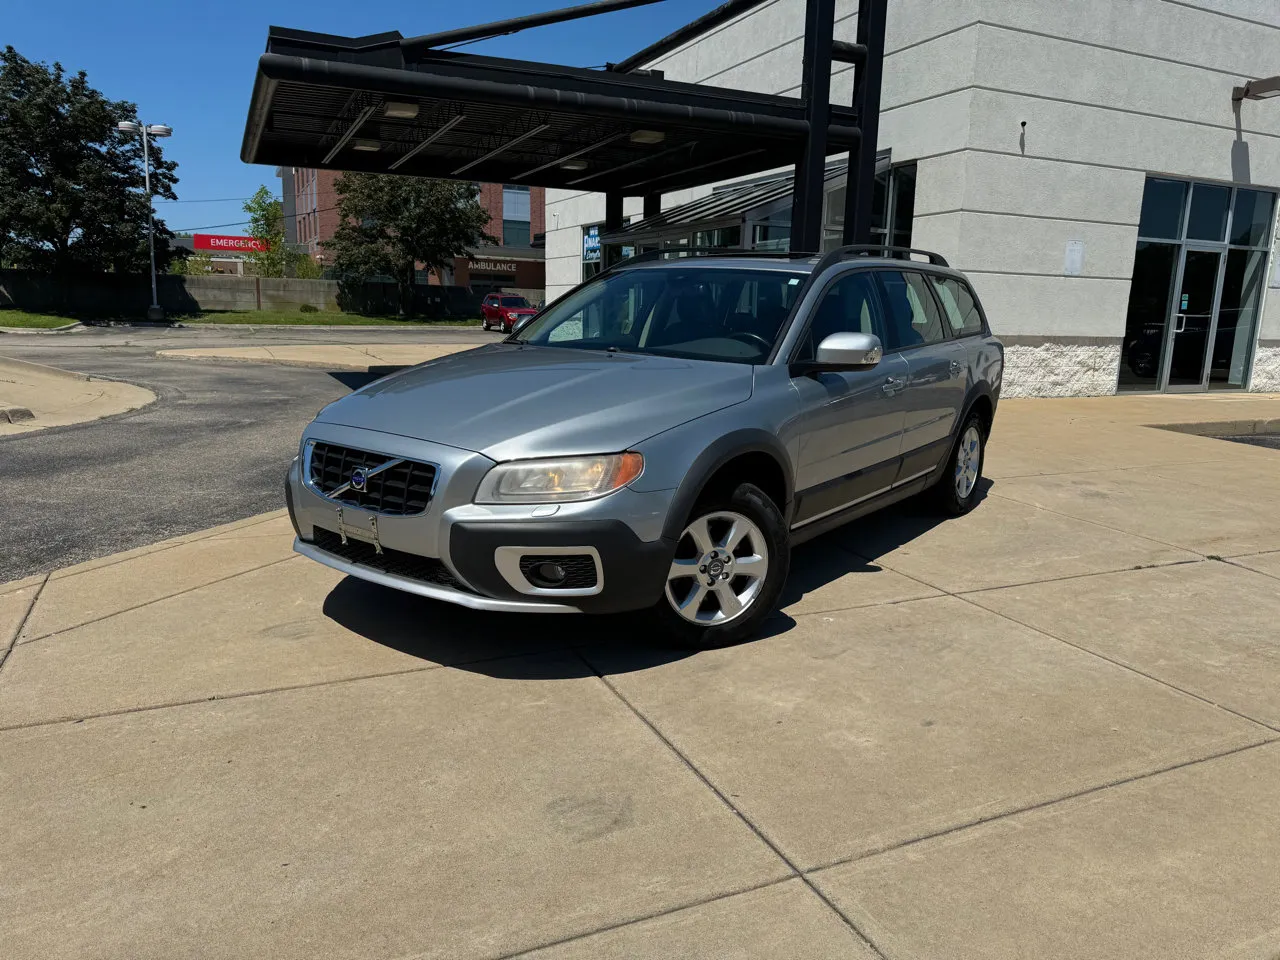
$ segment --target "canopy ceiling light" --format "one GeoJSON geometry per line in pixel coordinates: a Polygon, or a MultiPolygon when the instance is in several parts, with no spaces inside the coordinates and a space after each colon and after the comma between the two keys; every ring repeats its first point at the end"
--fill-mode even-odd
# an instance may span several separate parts
{"type": "Polygon", "coordinates": [[[387,118],[396,119],[404,119],[409,120],[416,119],[419,113],[419,106],[417,103],[395,102],[387,102],[384,108],[384,114],[387,118]]]}
{"type": "Polygon", "coordinates": [[[631,142],[638,144],[656,144],[665,141],[665,133],[661,131],[651,130],[635,130],[630,137],[631,142]]]}

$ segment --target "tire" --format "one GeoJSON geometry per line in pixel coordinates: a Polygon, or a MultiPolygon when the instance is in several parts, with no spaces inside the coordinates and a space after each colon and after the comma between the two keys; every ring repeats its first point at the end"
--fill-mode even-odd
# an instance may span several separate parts
{"type": "Polygon", "coordinates": [[[712,649],[736,644],[752,637],[775,608],[789,573],[790,544],[784,519],[773,501],[758,487],[744,482],[728,496],[710,497],[695,506],[682,533],[662,596],[650,611],[661,634],[679,646],[696,649],[712,649]],[[709,587],[709,579],[721,570],[717,586],[709,587]],[[727,547],[738,537],[731,551],[727,547]],[[705,564],[713,551],[716,556],[705,564]]]}
{"type": "Polygon", "coordinates": [[[482,330],[486,331],[486,332],[490,330],[489,322],[487,318],[482,317],[482,330]]]}
{"type": "Polygon", "coordinates": [[[952,446],[947,460],[942,465],[942,474],[931,492],[934,505],[943,513],[950,516],[958,516],[968,513],[979,500],[979,487],[985,455],[986,434],[981,417],[976,413],[971,413],[962,425],[952,446]]]}

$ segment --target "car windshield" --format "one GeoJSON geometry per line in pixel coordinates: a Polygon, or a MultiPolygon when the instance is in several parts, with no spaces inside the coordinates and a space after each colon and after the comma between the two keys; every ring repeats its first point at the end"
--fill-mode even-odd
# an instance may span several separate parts
{"type": "Polygon", "coordinates": [[[505,307],[520,308],[528,307],[529,305],[526,299],[522,297],[501,297],[501,306],[505,307]]]}
{"type": "Polygon", "coordinates": [[[694,265],[630,269],[608,274],[554,304],[520,333],[520,341],[552,347],[608,350],[754,364],[763,362],[770,353],[806,274],[796,271],[694,265]]]}

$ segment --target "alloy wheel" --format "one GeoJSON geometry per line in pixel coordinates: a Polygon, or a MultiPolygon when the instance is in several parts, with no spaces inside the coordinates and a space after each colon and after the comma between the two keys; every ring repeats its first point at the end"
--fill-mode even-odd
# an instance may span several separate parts
{"type": "Polygon", "coordinates": [[[981,436],[977,425],[970,425],[963,433],[957,451],[954,480],[956,495],[961,500],[966,500],[973,490],[977,482],[981,459],[981,436]]]}
{"type": "Polygon", "coordinates": [[[667,579],[665,595],[673,610],[684,619],[700,626],[711,626],[727,622],[740,616],[750,608],[762,591],[769,570],[769,553],[764,534],[754,522],[742,514],[730,511],[718,511],[695,518],[682,534],[667,579]]]}

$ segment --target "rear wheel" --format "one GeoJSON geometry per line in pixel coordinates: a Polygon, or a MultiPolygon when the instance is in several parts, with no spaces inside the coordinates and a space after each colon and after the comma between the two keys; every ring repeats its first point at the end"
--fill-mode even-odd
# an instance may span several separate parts
{"type": "Polygon", "coordinates": [[[790,548],[782,515],[766,494],[752,484],[740,484],[730,496],[711,499],[695,508],[679,540],[662,596],[652,611],[661,629],[681,645],[702,649],[720,647],[740,642],[752,636],[775,607],[789,571],[790,548]]]}
{"type": "Polygon", "coordinates": [[[942,467],[942,474],[933,490],[933,501],[942,511],[950,515],[957,516],[967,513],[976,505],[985,452],[985,432],[981,417],[973,412],[964,423],[953,446],[950,458],[942,467]]]}

